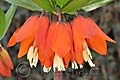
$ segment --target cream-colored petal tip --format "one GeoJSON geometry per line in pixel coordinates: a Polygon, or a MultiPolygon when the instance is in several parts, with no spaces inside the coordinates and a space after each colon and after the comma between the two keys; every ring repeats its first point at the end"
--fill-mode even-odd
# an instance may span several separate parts
{"type": "Polygon", "coordinates": [[[72,63],[72,69],[78,69],[77,63],[75,61],[73,62],[72,63]]]}
{"type": "Polygon", "coordinates": [[[51,67],[47,68],[44,66],[43,69],[44,72],[48,73],[51,69],[51,67]]]}
{"type": "Polygon", "coordinates": [[[83,65],[79,65],[80,68],[83,68],[83,65]]]}

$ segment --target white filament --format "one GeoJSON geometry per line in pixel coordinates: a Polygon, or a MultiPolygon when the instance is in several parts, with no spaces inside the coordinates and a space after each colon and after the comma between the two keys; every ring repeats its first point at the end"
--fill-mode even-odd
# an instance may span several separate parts
{"type": "Polygon", "coordinates": [[[31,46],[28,51],[27,58],[29,61],[31,68],[34,66],[35,68],[37,66],[38,60],[38,55],[37,48],[34,48],[34,46],[31,46]]]}
{"type": "Polygon", "coordinates": [[[83,51],[83,57],[86,63],[87,61],[91,67],[95,67],[95,65],[92,61],[92,56],[90,51],[87,45],[86,41],[84,41],[83,46],[84,50],[83,51]]]}
{"type": "Polygon", "coordinates": [[[53,62],[53,70],[56,71],[65,71],[64,62],[63,64],[63,59],[56,54],[55,54],[53,62]]]}

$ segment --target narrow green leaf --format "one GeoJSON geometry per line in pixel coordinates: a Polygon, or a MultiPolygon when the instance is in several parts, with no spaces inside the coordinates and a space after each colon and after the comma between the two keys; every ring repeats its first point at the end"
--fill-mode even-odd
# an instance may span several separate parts
{"type": "Polygon", "coordinates": [[[41,11],[42,9],[31,0],[4,0],[15,5],[28,9],[34,11],[41,11]]]}
{"type": "Polygon", "coordinates": [[[60,6],[61,9],[65,4],[69,2],[71,0],[56,0],[57,5],[60,6]]]}
{"type": "Polygon", "coordinates": [[[72,0],[69,4],[62,9],[62,12],[65,13],[69,13],[70,14],[75,12],[80,8],[86,5],[86,3],[87,5],[90,0],[72,0]]]}
{"type": "Polygon", "coordinates": [[[17,6],[13,5],[12,4],[8,10],[5,15],[6,17],[6,31],[7,31],[9,26],[11,23],[13,17],[17,8],[17,6]]]}
{"type": "Polygon", "coordinates": [[[8,29],[14,15],[16,10],[17,6],[11,5],[7,12],[6,13],[5,15],[3,11],[2,10],[1,8],[0,10],[0,40],[3,38],[8,29]]]}
{"type": "Polygon", "coordinates": [[[111,2],[112,1],[114,0],[104,0],[98,1],[99,0],[95,1],[97,2],[91,3],[88,5],[81,8],[87,12],[94,10],[107,4],[111,2]]]}
{"type": "Polygon", "coordinates": [[[50,0],[31,0],[34,2],[40,7],[49,12],[50,12],[54,13],[55,11],[53,7],[51,5],[49,1],[50,0]]]}
{"type": "Polygon", "coordinates": [[[5,31],[6,20],[4,12],[0,7],[0,40],[1,40],[5,31]]]}

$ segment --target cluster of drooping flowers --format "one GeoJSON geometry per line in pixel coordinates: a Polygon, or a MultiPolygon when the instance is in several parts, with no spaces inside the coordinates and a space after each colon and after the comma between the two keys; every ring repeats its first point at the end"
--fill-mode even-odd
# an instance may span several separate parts
{"type": "Polygon", "coordinates": [[[45,72],[49,72],[52,67],[54,71],[63,71],[70,66],[69,63],[72,63],[72,68],[77,69],[80,67],[81,69],[83,66],[84,62],[88,62],[91,67],[94,67],[95,65],[92,61],[92,55],[89,49],[89,48],[93,50],[102,55],[106,55],[107,53],[107,46],[106,41],[112,42],[115,43],[115,41],[110,38],[102,31],[100,29],[91,18],[88,17],[86,18],[79,15],[73,20],[69,22],[65,21],[60,21],[54,20],[50,21],[48,17],[43,15],[44,16],[32,16],[18,29],[14,32],[8,44],[8,47],[10,47],[14,45],[19,42],[20,44],[20,48],[18,54],[18,58],[20,58],[27,54],[27,58],[29,61],[31,67],[36,67],[39,59],[40,62],[43,66],[43,71],[45,72]]]}

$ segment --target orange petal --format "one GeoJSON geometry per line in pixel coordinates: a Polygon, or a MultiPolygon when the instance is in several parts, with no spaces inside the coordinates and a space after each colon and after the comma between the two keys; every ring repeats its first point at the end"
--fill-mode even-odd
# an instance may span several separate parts
{"type": "Polygon", "coordinates": [[[100,38],[104,38],[103,39],[108,41],[111,42],[115,43],[117,42],[113,40],[106,35],[97,25],[91,18],[87,18],[92,24],[94,28],[95,29],[97,34],[100,36],[102,37],[100,38]]]}
{"type": "Polygon", "coordinates": [[[90,37],[92,38],[87,39],[87,43],[89,47],[97,52],[102,55],[106,55],[107,53],[107,45],[105,40],[103,39],[102,38],[102,37],[97,34],[95,35],[93,36],[95,37],[90,37]]]}
{"type": "Polygon", "coordinates": [[[83,64],[84,60],[83,59],[83,53],[75,53],[75,60],[76,60],[78,64],[83,64]]]}
{"type": "Polygon", "coordinates": [[[78,33],[76,28],[74,27],[72,27],[73,31],[73,35],[74,43],[75,54],[74,52],[75,60],[76,60],[78,64],[82,64],[83,62],[83,55],[82,57],[83,54],[82,49],[83,51],[82,43],[83,45],[84,38],[81,38],[81,35],[78,33]]]}
{"type": "Polygon", "coordinates": [[[5,64],[4,64],[2,59],[0,57],[0,73],[2,76],[9,77],[11,76],[11,72],[9,68],[7,68],[5,64]]]}
{"type": "Polygon", "coordinates": [[[72,24],[73,37],[74,44],[75,54],[77,52],[78,53],[83,49],[81,48],[84,40],[84,38],[85,37],[81,36],[81,33],[80,35],[78,29],[76,25],[72,24]]]}
{"type": "Polygon", "coordinates": [[[70,41],[70,37],[68,32],[66,28],[65,29],[66,25],[65,27],[64,23],[57,23],[59,24],[55,27],[59,27],[58,28],[54,42],[52,48],[53,52],[54,50],[56,54],[57,52],[58,56],[63,57],[67,54],[65,53],[68,53],[70,51],[71,47],[69,41],[70,41]]]}
{"type": "Polygon", "coordinates": [[[35,34],[36,26],[38,22],[39,18],[38,16],[32,16],[34,17],[30,17],[23,25],[20,29],[18,33],[17,31],[15,38],[16,36],[16,41],[19,42],[26,38],[30,37],[31,35],[35,34]]]}
{"type": "Polygon", "coordinates": [[[44,52],[43,49],[39,49],[38,57],[42,65],[44,64],[45,60],[44,52]]]}
{"type": "Polygon", "coordinates": [[[85,18],[81,16],[77,16],[77,18],[73,20],[72,25],[72,27],[75,27],[77,32],[78,32],[79,35],[81,35],[81,37],[86,38],[88,38],[94,35],[95,33],[94,29],[93,29],[86,19],[87,18],[85,18]]]}
{"type": "Polygon", "coordinates": [[[69,34],[70,39],[69,42],[72,48],[73,44],[73,35],[72,28],[70,24],[71,23],[65,22],[67,23],[64,23],[66,29],[69,34]]]}
{"type": "Polygon", "coordinates": [[[16,44],[16,38],[15,37],[16,33],[21,29],[17,29],[13,34],[9,41],[7,46],[10,47],[16,44]]]}
{"type": "Polygon", "coordinates": [[[48,58],[47,56],[44,64],[46,68],[52,67],[54,56],[54,52],[52,51],[50,52],[48,58]]]}
{"type": "Polygon", "coordinates": [[[74,51],[74,47],[73,49],[74,44],[73,46],[74,43],[73,38],[72,25],[71,27],[70,23],[65,23],[66,27],[65,27],[68,31],[70,38],[70,46],[71,44],[70,57],[73,62],[75,60],[74,51]]]}
{"type": "Polygon", "coordinates": [[[70,59],[71,55],[70,54],[72,53],[69,53],[63,58],[65,67],[68,68],[69,64],[71,57],[70,59]]]}
{"type": "Polygon", "coordinates": [[[39,48],[43,48],[45,45],[45,43],[47,35],[49,23],[49,20],[47,16],[42,16],[41,18],[40,16],[38,23],[36,32],[35,37],[35,46],[39,46],[39,48]]]}
{"type": "Polygon", "coordinates": [[[51,22],[48,32],[45,46],[45,51],[44,52],[45,56],[48,55],[49,51],[50,52],[52,44],[56,35],[57,30],[58,26],[57,28],[57,22],[51,22]]]}
{"type": "Polygon", "coordinates": [[[2,47],[0,47],[2,50],[0,52],[0,57],[4,63],[9,69],[13,69],[13,64],[11,59],[7,51],[2,47]]]}
{"type": "Polygon", "coordinates": [[[21,41],[20,46],[20,48],[18,54],[18,58],[20,58],[26,54],[30,46],[34,40],[34,37],[32,36],[29,37],[21,41]]]}

